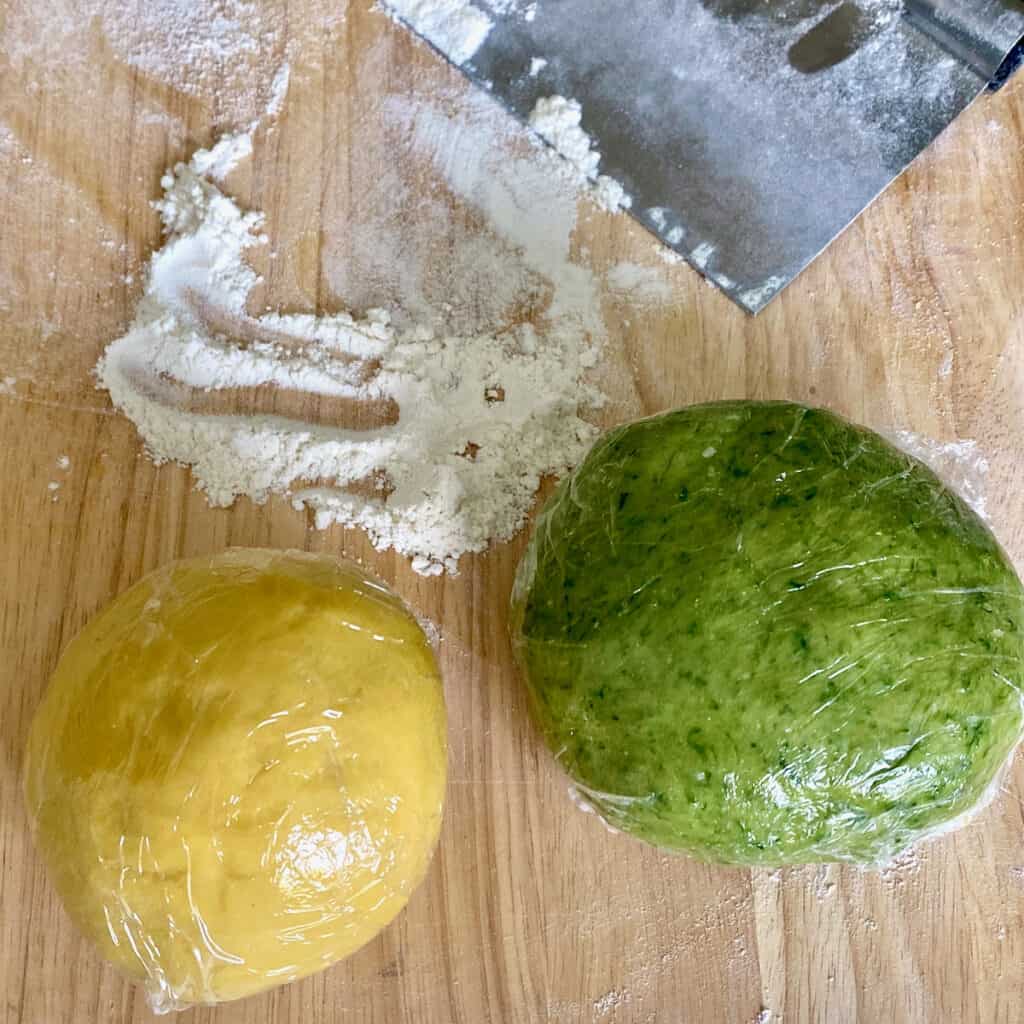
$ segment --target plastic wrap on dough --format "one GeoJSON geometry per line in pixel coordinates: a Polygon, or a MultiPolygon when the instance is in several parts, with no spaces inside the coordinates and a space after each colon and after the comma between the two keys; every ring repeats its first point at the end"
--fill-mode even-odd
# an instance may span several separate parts
{"type": "Polygon", "coordinates": [[[240,997],[319,971],[363,945],[400,911],[425,873],[440,829],[446,773],[445,708],[434,654],[417,622],[394,595],[354,567],[323,556],[236,549],[219,556],[174,563],[146,576],[93,619],[65,650],[32,725],[26,764],[26,796],[39,847],[70,916],[118,968],[144,984],[151,1004],[157,1012],[240,997]]]}
{"type": "Polygon", "coordinates": [[[553,751],[592,805],[615,827],[660,845],[718,862],[773,865],[815,861],[885,862],[922,836],[948,826],[982,802],[1020,736],[1024,590],[1003,552],[983,522],[927,468],[874,434],[821,410],[786,403],[724,402],[686,408],[613,430],[559,487],[541,514],[517,577],[513,598],[513,642],[528,685],[532,709],[553,751]]]}

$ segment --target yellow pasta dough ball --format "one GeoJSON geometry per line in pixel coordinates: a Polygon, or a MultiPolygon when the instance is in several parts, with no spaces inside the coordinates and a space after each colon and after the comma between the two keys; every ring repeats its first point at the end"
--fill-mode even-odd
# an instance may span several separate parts
{"type": "Polygon", "coordinates": [[[426,872],[440,829],[446,776],[445,710],[441,683],[431,648],[417,622],[394,595],[350,565],[312,555],[235,549],[217,557],[178,562],[148,575],[94,618],[65,650],[32,726],[26,765],[26,795],[40,849],[70,916],[118,968],[144,983],[155,1010],[238,998],[319,971],[361,947],[399,913],[426,872]]]}

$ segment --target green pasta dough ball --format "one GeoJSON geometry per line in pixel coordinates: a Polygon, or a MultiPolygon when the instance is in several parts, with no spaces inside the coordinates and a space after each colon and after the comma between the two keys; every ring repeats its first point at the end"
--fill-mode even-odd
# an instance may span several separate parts
{"type": "Polygon", "coordinates": [[[878,436],[825,411],[782,402],[731,401],[690,407],[618,428],[603,438],[545,506],[518,575],[513,597],[513,636],[536,718],[552,751],[609,824],[658,845],[723,863],[776,865],[837,860],[877,865],[973,809],[986,797],[1021,733],[1024,591],[1007,558],[983,522],[926,467],[878,436]]]}

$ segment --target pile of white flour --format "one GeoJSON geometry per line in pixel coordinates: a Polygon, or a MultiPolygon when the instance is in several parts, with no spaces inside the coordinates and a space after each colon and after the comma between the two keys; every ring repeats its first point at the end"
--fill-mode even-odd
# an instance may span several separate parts
{"type": "Polygon", "coordinates": [[[590,188],[593,197],[603,208],[613,212],[621,208],[629,208],[632,202],[620,183],[608,176],[598,173],[601,157],[590,136],[582,127],[582,108],[578,101],[558,95],[538,98],[529,119],[530,126],[562,156],[575,171],[578,184],[590,188]]]}
{"type": "Polygon", "coordinates": [[[243,259],[247,249],[267,241],[261,234],[262,214],[244,211],[212,182],[252,151],[250,135],[229,136],[164,177],[160,211],[168,239],[150,262],[146,288],[129,332],[109,346],[96,371],[115,404],[135,422],[154,460],[187,464],[212,505],[225,506],[244,494],[259,502],[273,492],[291,496],[296,507],[313,508],[319,528],[335,523],[364,528],[379,549],[391,547],[413,559],[413,568],[426,575],[455,569],[459,556],[512,536],[523,523],[542,475],[563,472],[580,459],[596,432],[579,415],[602,397],[583,380],[598,358],[598,343],[572,331],[511,328],[499,335],[446,336],[418,326],[397,331],[382,310],[357,320],[348,315],[248,315],[245,304],[259,278],[243,259]],[[339,409],[363,408],[376,425],[362,430],[263,415],[220,415],[200,407],[216,392],[269,387],[337,400],[339,409]]]}

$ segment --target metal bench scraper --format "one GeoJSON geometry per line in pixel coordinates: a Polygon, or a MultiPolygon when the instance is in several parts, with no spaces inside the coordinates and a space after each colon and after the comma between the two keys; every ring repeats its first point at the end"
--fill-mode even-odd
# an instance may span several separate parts
{"type": "Polygon", "coordinates": [[[581,103],[584,128],[601,154],[600,172],[620,181],[632,201],[631,213],[745,309],[756,314],[820,252],[985,88],[997,88],[1024,58],[1024,0],[548,0],[389,0],[386,6],[525,122],[539,98],[559,94],[581,103]]]}

